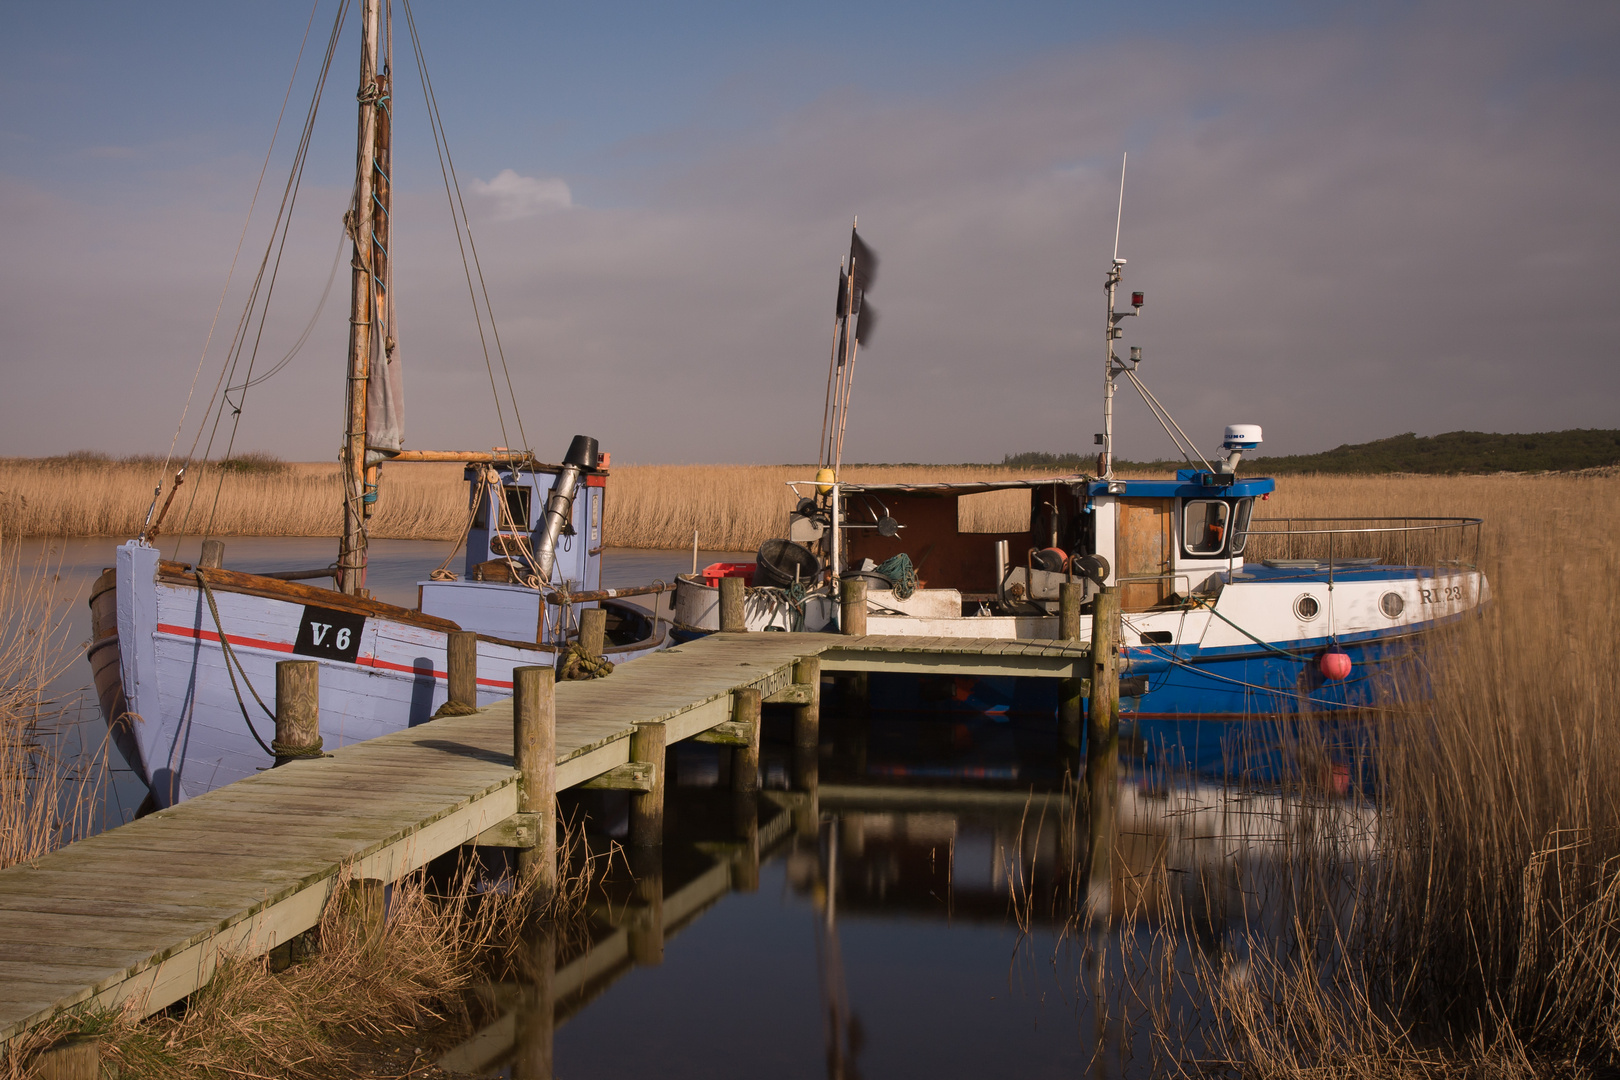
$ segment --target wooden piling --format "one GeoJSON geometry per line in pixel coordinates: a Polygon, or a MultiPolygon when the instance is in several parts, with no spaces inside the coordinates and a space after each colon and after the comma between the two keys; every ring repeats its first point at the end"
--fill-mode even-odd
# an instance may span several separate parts
{"type": "Polygon", "coordinates": [[[793,746],[798,747],[817,747],[819,742],[820,698],[821,677],[819,656],[803,658],[795,663],[793,671],[793,684],[810,687],[810,702],[793,706],[793,746]]]}
{"type": "Polygon", "coordinates": [[[200,554],[197,565],[199,569],[216,569],[223,568],[225,546],[222,540],[214,539],[207,539],[202,542],[200,554]]]}
{"type": "Polygon", "coordinates": [[[732,691],[732,722],[747,726],[750,732],[748,745],[732,747],[732,792],[739,796],[755,794],[758,790],[762,693],[758,688],[744,687],[732,691]]]}
{"type": "Polygon", "coordinates": [[[630,741],[629,756],[632,763],[648,763],[654,766],[650,790],[632,794],[630,801],[630,842],[633,847],[657,847],[663,843],[666,740],[666,725],[662,721],[636,724],[630,741]]]}
{"type": "Polygon", "coordinates": [[[581,647],[591,658],[601,658],[605,647],[606,611],[600,607],[583,609],[580,614],[578,640],[581,647]]]}
{"type": "Polygon", "coordinates": [[[746,631],[745,610],[745,583],[742,578],[724,577],[719,580],[719,603],[720,631],[728,633],[746,631]]]}
{"type": "Polygon", "coordinates": [[[276,668],[276,701],[275,734],[272,744],[276,767],[303,758],[320,757],[323,744],[319,732],[318,691],[318,662],[310,660],[277,661],[276,668]]]}
{"type": "Polygon", "coordinates": [[[100,1040],[95,1038],[69,1038],[40,1052],[32,1061],[29,1074],[43,1080],[101,1080],[100,1040]]]}
{"type": "Polygon", "coordinates": [[[1112,868],[1118,793],[1119,714],[1116,651],[1120,607],[1118,590],[1103,586],[1093,602],[1090,710],[1087,734],[1086,776],[1089,808],[1088,827],[1089,838],[1087,908],[1092,917],[1104,917],[1110,912],[1112,901],[1112,868]]]}
{"type": "MultiPolygon", "coordinates": [[[[1059,682],[1059,714],[1061,739],[1065,749],[1076,752],[1081,744],[1083,698],[1083,679],[1064,679],[1059,682]]],[[[1065,582],[1060,585],[1059,637],[1066,642],[1079,642],[1081,635],[1081,604],[1084,594],[1084,582],[1065,582]]]]}
{"type": "Polygon", "coordinates": [[[447,635],[448,700],[452,705],[472,709],[477,708],[477,633],[472,631],[449,631],[447,635]]]}
{"type": "Polygon", "coordinates": [[[867,634],[867,582],[862,578],[843,578],[840,583],[840,629],[843,634],[853,636],[867,634]]]}
{"type": "Polygon", "coordinates": [[[539,902],[543,903],[555,894],[558,878],[557,854],[556,789],[555,672],[550,666],[526,666],[513,669],[514,763],[520,773],[518,813],[537,814],[539,819],[535,847],[518,850],[518,870],[521,878],[534,881],[539,902]]]}

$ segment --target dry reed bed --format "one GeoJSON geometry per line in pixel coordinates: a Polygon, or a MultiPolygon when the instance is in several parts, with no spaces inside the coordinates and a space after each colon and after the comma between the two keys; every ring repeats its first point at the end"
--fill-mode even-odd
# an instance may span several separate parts
{"type": "MultiPolygon", "coordinates": [[[[638,548],[685,548],[696,533],[705,549],[747,550],[784,531],[787,515],[797,501],[785,482],[813,478],[813,467],[720,465],[716,466],[623,466],[613,469],[608,488],[605,534],[608,545],[638,548]]],[[[254,472],[225,472],[212,465],[193,470],[181,487],[161,527],[168,535],[336,536],[341,527],[341,484],[335,465],[302,462],[254,472]]],[[[0,459],[0,526],[13,536],[132,536],[141,531],[160,471],[151,463],[0,459]]],[[[384,468],[371,534],[378,538],[446,540],[457,538],[467,523],[467,490],[460,465],[400,464],[384,468]]],[[[853,467],[844,471],[845,480],[874,482],[1006,479],[1030,474],[1000,467],[853,467]]],[[[1019,518],[1020,497],[1015,494],[999,513],[996,496],[969,511],[968,524],[988,529],[1004,517],[1019,518]]]]}

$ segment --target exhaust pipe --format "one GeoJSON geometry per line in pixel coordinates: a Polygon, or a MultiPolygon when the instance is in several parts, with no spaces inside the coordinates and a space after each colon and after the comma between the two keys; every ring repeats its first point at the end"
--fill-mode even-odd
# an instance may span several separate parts
{"type": "Polygon", "coordinates": [[[535,548],[538,576],[542,582],[549,584],[554,566],[556,547],[563,530],[571,519],[571,512],[582,469],[596,468],[599,460],[597,439],[582,435],[575,435],[548,499],[540,525],[540,533],[535,548]]]}

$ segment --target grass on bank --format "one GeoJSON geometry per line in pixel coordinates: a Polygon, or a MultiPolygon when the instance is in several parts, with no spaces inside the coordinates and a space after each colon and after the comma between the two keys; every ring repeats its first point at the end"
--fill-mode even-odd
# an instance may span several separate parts
{"type": "Polygon", "coordinates": [[[531,980],[533,943],[581,934],[586,896],[614,858],[614,851],[593,856],[584,847],[580,829],[567,829],[558,856],[570,867],[555,898],[540,905],[530,888],[508,878],[481,882],[477,865],[466,864],[447,881],[421,870],[393,884],[383,920],[378,895],[355,891],[349,873],[342,874],[315,930],[295,941],[303,956],[277,972],[267,956],[224,956],[209,983],[186,1000],[144,1020],[130,1008],[70,1011],[17,1039],[0,1057],[0,1080],[24,1080],[35,1075],[39,1053],[67,1039],[96,1039],[102,1063],[123,1080],[216,1080],[227,1077],[274,1077],[278,1080],[334,1080],[351,1077],[380,1058],[397,1061],[401,1047],[406,1066],[427,1064],[442,1047],[423,1037],[426,1031],[457,1037],[469,1021],[468,1006],[478,986],[531,980]]]}

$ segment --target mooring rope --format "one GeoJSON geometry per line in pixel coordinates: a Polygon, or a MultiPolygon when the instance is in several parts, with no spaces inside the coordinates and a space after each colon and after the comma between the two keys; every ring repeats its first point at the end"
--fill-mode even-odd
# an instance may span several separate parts
{"type": "MultiPolygon", "coordinates": [[[[241,666],[233,651],[223,628],[214,597],[200,568],[193,572],[206,600],[214,621],[223,652],[227,660],[226,667],[241,714],[251,735],[264,751],[272,756],[278,756],[278,751],[264,741],[254,726],[237,683],[233,664],[237,669],[241,666]]],[[[244,668],[241,676],[252,696],[273,722],[276,715],[264,703],[252,685],[244,668]]],[[[319,740],[317,740],[317,753],[319,749],[319,740]]]]}

